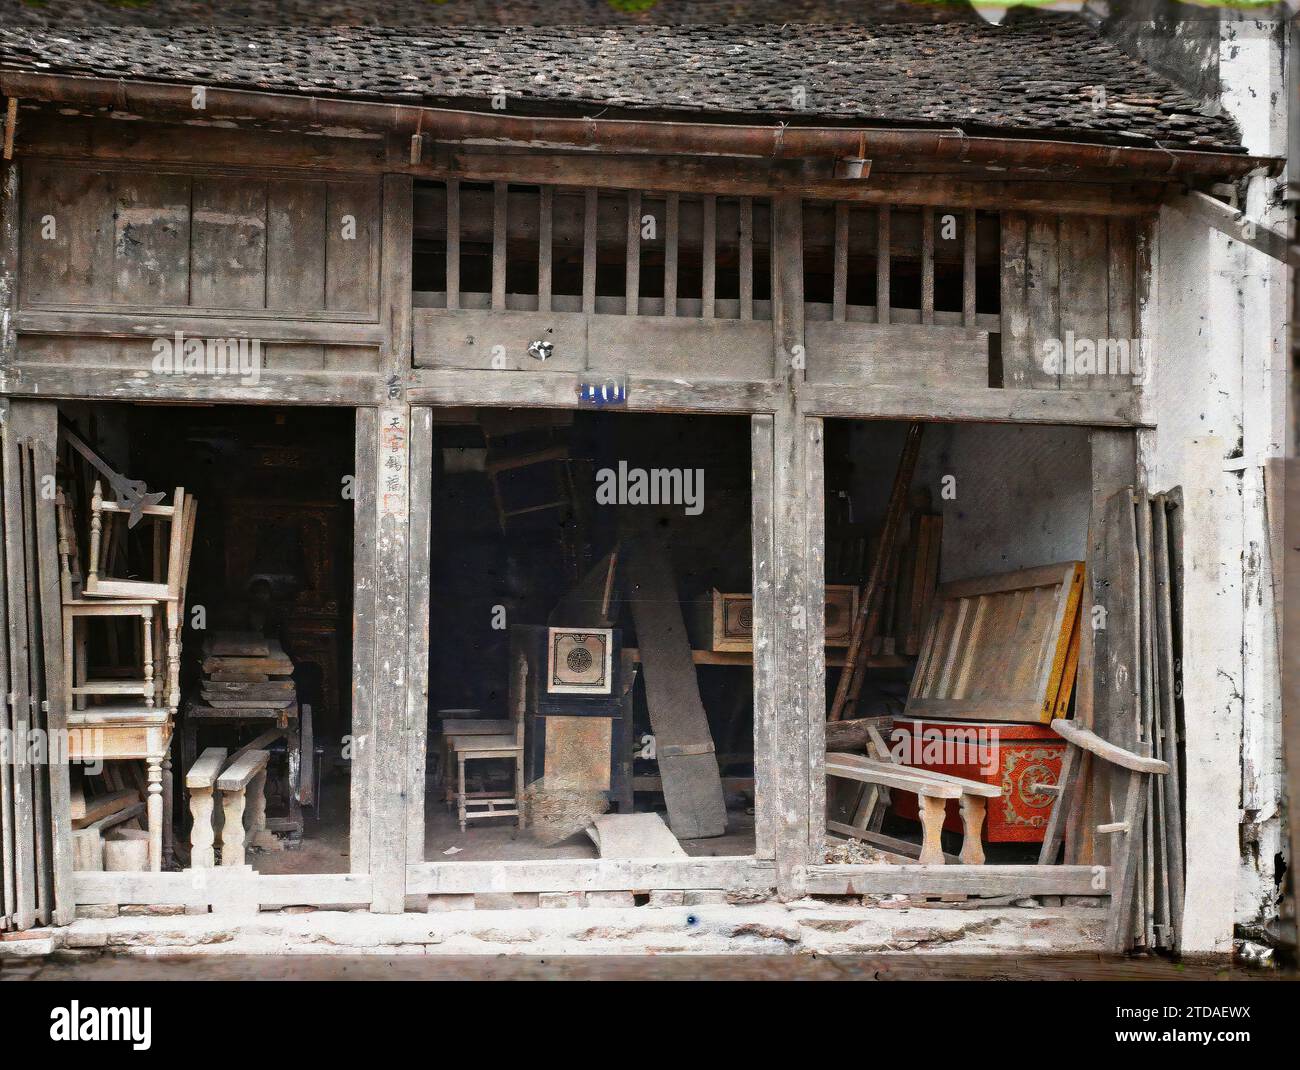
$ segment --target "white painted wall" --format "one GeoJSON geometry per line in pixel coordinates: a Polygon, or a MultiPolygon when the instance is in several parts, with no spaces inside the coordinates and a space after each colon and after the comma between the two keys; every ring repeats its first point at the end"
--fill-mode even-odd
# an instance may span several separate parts
{"type": "MultiPolygon", "coordinates": [[[[912,487],[930,492],[930,507],[945,518],[939,575],[942,582],[1085,557],[1091,475],[1088,430],[1079,428],[969,424],[927,425],[912,487]],[[944,479],[951,475],[954,498],[944,498],[944,479]]],[[[855,518],[880,528],[907,424],[860,422],[853,427],[853,445],[855,518]]]]}
{"type": "MultiPolygon", "coordinates": [[[[1277,630],[1271,565],[1281,550],[1266,507],[1265,472],[1269,459],[1282,454],[1286,397],[1287,278],[1284,266],[1231,238],[1166,208],[1156,235],[1156,312],[1145,321],[1155,329],[1155,368],[1147,399],[1158,430],[1144,437],[1141,461],[1152,489],[1184,485],[1188,511],[1184,679],[1187,769],[1187,888],[1184,951],[1224,954],[1232,947],[1233,924],[1254,925],[1276,913],[1276,860],[1283,850],[1277,630]]],[[[1274,24],[1225,15],[1220,34],[1219,65],[1223,107],[1239,122],[1248,151],[1261,155],[1286,154],[1285,38],[1274,24]]],[[[1282,224],[1280,193],[1284,179],[1249,179],[1244,200],[1248,217],[1273,226],[1282,224]]]]}

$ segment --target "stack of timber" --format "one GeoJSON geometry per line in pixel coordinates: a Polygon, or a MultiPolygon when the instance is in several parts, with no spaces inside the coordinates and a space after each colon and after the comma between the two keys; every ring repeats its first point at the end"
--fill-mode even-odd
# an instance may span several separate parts
{"type": "Polygon", "coordinates": [[[1178,633],[1174,623],[1181,618],[1178,575],[1181,568],[1181,488],[1169,492],[1149,495],[1138,489],[1130,492],[1133,505],[1139,574],[1138,581],[1139,702],[1138,743],[1140,752],[1170,764],[1169,775],[1145,778],[1146,800],[1142,850],[1137,872],[1134,946],[1177,951],[1180,941],[1184,884],[1183,832],[1181,793],[1180,653],[1176,649],[1178,633]]]}
{"type": "Polygon", "coordinates": [[[1122,914],[1125,932],[1115,934],[1124,947],[1179,950],[1185,880],[1184,833],[1181,794],[1183,774],[1181,673],[1183,509],[1181,488],[1153,495],[1141,488],[1125,487],[1106,500],[1091,580],[1093,595],[1104,626],[1094,630],[1096,687],[1090,730],[1104,741],[1137,755],[1167,764],[1166,775],[1146,777],[1136,808],[1126,798],[1127,778],[1093,762],[1084,762],[1078,777],[1085,786],[1069,809],[1067,830],[1114,868],[1122,862],[1112,831],[1135,810],[1139,835],[1125,854],[1135,875],[1122,914]]]}
{"type": "Polygon", "coordinates": [[[292,678],[293,664],[278,642],[252,633],[226,632],[215,634],[204,641],[200,693],[202,703],[216,709],[236,710],[245,709],[287,709],[296,702],[295,684],[292,678]]]}

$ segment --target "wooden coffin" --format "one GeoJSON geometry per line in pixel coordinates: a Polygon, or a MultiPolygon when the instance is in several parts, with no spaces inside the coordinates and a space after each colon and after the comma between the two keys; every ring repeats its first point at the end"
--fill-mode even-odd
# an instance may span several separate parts
{"type": "MultiPolygon", "coordinates": [[[[753,639],[752,595],[748,593],[725,593],[714,589],[709,598],[697,601],[692,606],[693,643],[699,648],[715,652],[751,652],[753,639]]],[[[826,645],[830,647],[847,647],[858,604],[858,588],[854,585],[827,585],[825,591],[825,627],[826,645]]]]}
{"type": "MultiPolygon", "coordinates": [[[[952,722],[898,718],[889,742],[895,754],[910,766],[974,780],[1002,788],[1001,797],[988,800],[984,838],[987,843],[1042,843],[1054,797],[1038,788],[1040,784],[1056,785],[1067,743],[1047,725],[1014,725],[996,722],[952,722]]],[[[893,789],[891,795],[893,811],[900,817],[918,820],[916,795],[893,789]]],[[[943,829],[957,833],[964,831],[957,800],[948,800],[943,829]]]]}

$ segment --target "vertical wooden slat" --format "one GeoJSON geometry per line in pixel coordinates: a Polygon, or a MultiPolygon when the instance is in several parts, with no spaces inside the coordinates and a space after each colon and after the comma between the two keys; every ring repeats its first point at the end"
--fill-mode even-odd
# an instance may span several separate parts
{"type": "Polygon", "coordinates": [[[1107,342],[1110,331],[1108,315],[1108,232],[1106,219],[1097,217],[1067,215],[1060,218],[1058,265],[1059,290],[1058,301],[1060,330],[1066,358],[1061,382],[1062,388],[1085,389],[1103,389],[1115,383],[1105,371],[1107,342]],[[1086,362],[1089,348],[1095,349],[1096,354],[1091,369],[1086,362]]]}
{"type": "Polygon", "coordinates": [[[824,421],[820,418],[808,417],[803,420],[806,443],[804,461],[805,480],[802,498],[804,507],[806,580],[805,615],[809,656],[806,687],[806,710],[808,725],[809,799],[809,857],[817,860],[824,855],[826,801],[825,744],[826,709],[825,704],[825,488],[824,421]]]}
{"type": "Polygon", "coordinates": [[[1024,212],[1003,212],[1000,221],[1000,347],[1004,387],[1022,389],[1030,387],[1032,376],[1027,298],[1027,247],[1028,219],[1024,212]]]}
{"type": "Polygon", "coordinates": [[[926,324],[934,324],[934,231],[935,214],[933,207],[924,207],[921,214],[921,323],[926,324]]]}
{"type": "MultiPolygon", "coordinates": [[[[62,738],[67,726],[61,636],[60,588],[56,521],[52,509],[38,506],[35,514],[40,600],[44,703],[44,726],[51,739],[62,738]]],[[[50,826],[50,865],[52,884],[52,922],[57,925],[71,924],[75,916],[72,876],[73,868],[71,829],[69,768],[65,762],[51,762],[45,770],[50,826]]],[[[27,402],[22,405],[33,434],[33,487],[38,495],[55,481],[57,444],[57,405],[47,402],[27,402]]]]}
{"type": "Polygon", "coordinates": [[[680,198],[678,193],[673,192],[666,195],[664,294],[663,315],[676,317],[677,312],[677,287],[678,283],[680,198]]]}
{"type": "MultiPolygon", "coordinates": [[[[1137,303],[1136,262],[1136,225],[1132,219],[1113,219],[1108,221],[1107,244],[1108,266],[1107,278],[1108,292],[1107,310],[1108,336],[1117,342],[1125,341],[1129,343],[1130,373],[1139,378],[1145,371],[1142,365],[1135,311],[1137,303]]],[[[1108,359],[1106,369],[1100,368],[1100,358],[1098,371],[1111,372],[1108,359]]]]}
{"type": "MultiPolygon", "coordinates": [[[[407,718],[409,699],[407,683],[410,631],[408,627],[410,482],[410,409],[399,391],[390,390],[378,411],[378,437],[374,476],[377,492],[373,570],[374,630],[372,754],[370,857],[373,912],[396,913],[403,911],[406,887],[408,802],[424,786],[409,784],[411,735],[407,718]]],[[[410,175],[386,175],[383,180],[383,248],[402,253],[385,259],[380,291],[385,335],[380,355],[389,383],[399,382],[410,369],[412,279],[413,189],[410,175]]],[[[494,264],[494,288],[504,304],[505,183],[498,185],[494,253],[502,254],[499,289],[494,264]]]]}
{"type": "Polygon", "coordinates": [[[877,272],[876,321],[881,324],[890,322],[891,212],[890,207],[881,205],[877,211],[877,272]]]}
{"type": "Polygon", "coordinates": [[[739,271],[740,319],[748,321],[753,319],[753,240],[754,236],[753,217],[753,200],[749,197],[741,197],[739,207],[739,271]]]}
{"type": "MultiPolygon", "coordinates": [[[[16,346],[15,312],[17,305],[17,277],[20,236],[19,194],[20,168],[14,163],[0,163],[0,372],[13,362],[16,346]]],[[[7,417],[7,410],[0,408],[0,417],[7,417]]]]}
{"type": "Polygon", "coordinates": [[[846,203],[839,202],[835,206],[834,252],[832,317],[835,322],[844,322],[846,318],[848,245],[849,229],[849,209],[846,203]]]}
{"type": "Polygon", "coordinates": [[[966,327],[974,327],[976,314],[977,237],[977,217],[975,209],[968,209],[964,216],[963,251],[963,322],[966,327]]]}
{"type": "Polygon", "coordinates": [[[641,191],[634,190],[627,193],[626,256],[625,310],[627,315],[634,316],[639,314],[641,236],[640,232],[641,202],[641,191]]]}
{"type": "Polygon", "coordinates": [[[1039,389],[1060,387],[1060,375],[1051,371],[1045,362],[1047,345],[1051,340],[1061,341],[1060,305],[1059,216],[1034,212],[1028,219],[1026,247],[1026,305],[1029,329],[1029,339],[1026,386],[1039,389]]]}
{"type": "Polygon", "coordinates": [[[539,195],[538,311],[550,312],[552,303],[553,223],[553,186],[541,186],[539,195]]]}
{"type": "Polygon", "coordinates": [[[777,778],[775,769],[774,736],[778,674],[775,628],[775,567],[773,537],[774,485],[773,414],[761,413],[751,416],[751,478],[753,663],[755,852],[757,858],[773,858],[780,820],[777,810],[777,778]]]}
{"type": "MultiPolygon", "coordinates": [[[[411,411],[410,442],[410,487],[408,627],[409,631],[406,721],[410,742],[408,750],[410,796],[408,802],[406,854],[408,863],[423,862],[425,846],[424,792],[428,719],[428,668],[430,652],[430,554],[432,519],[431,503],[433,469],[432,408],[414,406],[411,411]]],[[[549,212],[543,212],[542,220],[549,220],[549,212]]]]}
{"type": "Polygon", "coordinates": [[[808,723],[812,659],[825,656],[809,647],[807,626],[806,481],[806,433],[797,398],[797,385],[803,378],[801,363],[795,359],[804,346],[803,297],[802,204],[798,195],[780,195],[772,201],[773,331],[776,374],[788,387],[773,419],[774,467],[773,488],[774,623],[768,626],[777,650],[773,754],[775,770],[777,821],[776,863],[778,894],[785,901],[805,894],[810,842],[817,837],[809,804],[812,794],[808,723]]]}
{"type": "Polygon", "coordinates": [[[451,310],[460,309],[460,212],[459,179],[449,178],[446,183],[447,222],[446,227],[446,307],[451,310]]]}
{"type": "MultiPolygon", "coordinates": [[[[24,566],[25,555],[21,487],[21,469],[17,436],[11,422],[4,430],[2,451],[5,522],[5,576],[10,603],[8,608],[10,724],[13,739],[24,740],[28,738],[30,691],[30,652],[27,625],[24,566]]],[[[11,759],[14,842],[13,854],[14,886],[13,924],[19,929],[31,928],[35,921],[35,864],[31,767],[23,760],[27,749],[21,748],[11,759]]]]}
{"type": "Polygon", "coordinates": [[[585,190],[584,215],[583,293],[583,312],[590,314],[594,313],[596,308],[597,234],[598,195],[596,189],[589,188],[585,190]]]}
{"type": "Polygon", "coordinates": [[[267,228],[267,308],[284,311],[318,311],[326,308],[326,262],[327,234],[332,216],[328,212],[327,184],[314,181],[274,180],[268,183],[267,228]]]}
{"type": "MultiPolygon", "coordinates": [[[[15,843],[14,780],[12,762],[0,760],[0,932],[16,927],[15,843]]],[[[0,687],[7,689],[9,680],[9,640],[7,595],[0,591],[0,687]]],[[[3,467],[0,462],[0,576],[7,576],[7,518],[4,506],[7,480],[3,467]]],[[[0,397],[0,448],[10,432],[10,400],[0,397]]],[[[8,702],[0,698],[0,729],[7,733],[12,731],[11,711],[8,702]]]]}
{"type": "Polygon", "coordinates": [[[717,196],[707,196],[703,199],[702,272],[702,318],[711,319],[715,316],[716,268],[716,240],[717,236],[716,215],[717,196]]]}
{"type": "Polygon", "coordinates": [[[494,183],[493,218],[493,242],[491,306],[493,310],[504,310],[506,306],[507,230],[507,215],[508,183],[499,181],[494,183]]]}
{"type": "Polygon", "coordinates": [[[371,790],[373,762],[373,715],[375,672],[375,572],[377,503],[378,414],[376,408],[358,408],[356,412],[354,453],[353,620],[351,728],[352,743],[349,840],[348,845],[350,871],[354,874],[370,874],[371,790]]]}
{"type": "MultiPolygon", "coordinates": [[[[41,705],[44,689],[40,666],[43,660],[41,621],[39,613],[42,600],[37,573],[37,525],[35,498],[33,444],[24,419],[19,447],[24,557],[23,563],[24,583],[22,588],[27,616],[27,633],[29,637],[29,688],[28,727],[34,734],[44,729],[41,705]]],[[[36,923],[46,925],[51,921],[53,883],[49,847],[48,800],[45,775],[47,766],[33,764],[30,768],[36,923]]]]}
{"type": "Polygon", "coordinates": [[[380,184],[373,182],[352,182],[332,181],[328,183],[325,270],[326,309],[333,312],[366,313],[373,315],[377,309],[381,243],[380,238],[382,209],[380,184]],[[354,223],[356,232],[345,232],[343,223],[350,216],[354,223]]]}

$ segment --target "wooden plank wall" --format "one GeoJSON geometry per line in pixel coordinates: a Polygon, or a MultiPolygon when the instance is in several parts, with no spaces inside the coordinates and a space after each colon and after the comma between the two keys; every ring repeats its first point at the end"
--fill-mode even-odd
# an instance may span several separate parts
{"type": "Polygon", "coordinates": [[[279,178],[252,174],[95,168],[30,159],[23,164],[20,294],[23,308],[95,308],[136,307],[278,312],[373,323],[378,314],[379,226],[380,188],[377,180],[279,178]]]}
{"type": "Polygon", "coordinates": [[[1134,356],[1140,326],[1135,312],[1138,298],[1138,228],[1143,224],[1135,218],[1014,212],[1002,213],[1001,250],[1001,357],[1003,386],[1010,388],[1083,390],[1132,390],[1141,368],[1134,356]],[[1130,349],[1128,372],[1081,361],[1088,343],[1100,352],[1097,361],[1108,361],[1106,343],[1113,340],[1130,349]],[[1051,343],[1060,345],[1062,359],[1054,363],[1046,359],[1051,343]],[[1064,348],[1073,338],[1077,362],[1072,367],[1064,348]]]}

